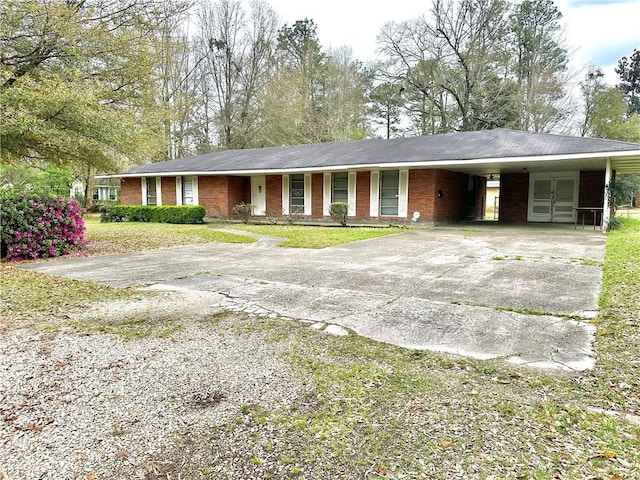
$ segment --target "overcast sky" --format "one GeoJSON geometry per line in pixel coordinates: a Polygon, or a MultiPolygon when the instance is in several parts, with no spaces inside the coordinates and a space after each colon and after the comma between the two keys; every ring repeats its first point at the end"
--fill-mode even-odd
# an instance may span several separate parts
{"type": "MultiPolygon", "coordinates": [[[[415,18],[428,11],[432,0],[267,0],[280,16],[283,23],[290,24],[305,18],[313,19],[317,26],[321,44],[326,48],[337,48],[345,45],[351,47],[356,58],[363,61],[375,60],[376,54],[376,37],[384,23],[390,21],[400,21],[415,18]]],[[[607,81],[612,84],[618,81],[614,68],[619,58],[631,55],[634,48],[640,48],[640,0],[554,0],[562,14],[569,49],[575,52],[573,69],[580,74],[585,65],[592,62],[603,69],[607,81]]]]}

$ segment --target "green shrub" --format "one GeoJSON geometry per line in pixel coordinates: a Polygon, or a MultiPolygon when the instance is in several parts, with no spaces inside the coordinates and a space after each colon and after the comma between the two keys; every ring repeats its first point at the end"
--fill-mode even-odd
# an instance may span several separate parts
{"type": "Polygon", "coordinates": [[[346,220],[348,212],[348,204],[343,202],[334,202],[330,204],[329,213],[332,218],[346,228],[347,222],[346,220]]]}
{"type": "Polygon", "coordinates": [[[85,226],[82,216],[83,211],[78,202],[74,200],[65,200],[62,196],[52,197],[32,192],[22,192],[9,189],[1,192],[1,211],[2,223],[0,227],[0,251],[2,256],[13,261],[51,257],[70,254],[80,250],[85,244],[84,236],[85,226]]]}
{"type": "Polygon", "coordinates": [[[177,206],[153,206],[131,205],[115,205],[105,208],[101,217],[101,221],[106,222],[124,222],[122,221],[180,224],[191,224],[202,223],[206,213],[204,207],[199,205],[177,206]]]}
{"type": "Polygon", "coordinates": [[[234,212],[239,215],[243,223],[247,224],[249,219],[253,213],[254,208],[253,204],[241,202],[233,207],[234,212]]]}

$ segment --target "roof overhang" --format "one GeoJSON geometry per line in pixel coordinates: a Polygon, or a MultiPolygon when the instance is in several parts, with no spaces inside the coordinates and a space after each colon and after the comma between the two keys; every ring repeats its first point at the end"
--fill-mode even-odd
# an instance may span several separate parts
{"type": "Polygon", "coordinates": [[[300,168],[247,169],[229,170],[205,170],[150,172],[138,172],[96,176],[96,178],[127,178],[193,176],[211,176],[232,175],[236,176],[269,175],[342,171],[356,171],[402,169],[446,169],[470,174],[486,176],[503,173],[584,170],[605,170],[607,159],[611,161],[612,169],[621,174],[640,174],[640,150],[553,155],[451,160],[373,163],[354,165],[312,166],[300,168]]]}

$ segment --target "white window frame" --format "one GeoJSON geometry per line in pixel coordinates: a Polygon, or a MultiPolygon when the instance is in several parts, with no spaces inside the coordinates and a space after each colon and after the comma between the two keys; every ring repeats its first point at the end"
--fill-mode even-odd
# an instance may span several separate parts
{"type": "MultiPolygon", "coordinates": [[[[331,173],[323,173],[323,215],[328,217],[333,194],[333,173],[342,173],[340,172],[335,172],[331,173]]],[[[356,186],[357,172],[347,172],[348,176],[348,190],[347,194],[348,198],[347,202],[348,206],[348,210],[347,215],[352,217],[356,215],[356,186]]]]}
{"type": "Polygon", "coordinates": [[[323,216],[329,216],[330,206],[332,198],[332,173],[323,173],[323,216]]]}
{"type": "Polygon", "coordinates": [[[183,196],[183,190],[182,186],[184,177],[188,177],[192,178],[193,184],[193,205],[199,205],[198,188],[198,176],[177,176],[176,179],[176,205],[184,205],[183,196]]]}
{"type": "Polygon", "coordinates": [[[409,170],[399,170],[399,180],[398,217],[402,217],[406,218],[408,215],[408,190],[409,170]]]}
{"type": "Polygon", "coordinates": [[[308,216],[312,215],[312,184],[311,186],[312,180],[312,176],[309,172],[308,174],[304,174],[304,215],[308,216]]]}
{"type": "Polygon", "coordinates": [[[162,206],[162,196],[161,187],[162,181],[161,183],[162,177],[141,177],[141,181],[142,199],[141,205],[147,206],[148,202],[147,179],[150,178],[155,178],[156,186],[156,206],[162,206]]]}

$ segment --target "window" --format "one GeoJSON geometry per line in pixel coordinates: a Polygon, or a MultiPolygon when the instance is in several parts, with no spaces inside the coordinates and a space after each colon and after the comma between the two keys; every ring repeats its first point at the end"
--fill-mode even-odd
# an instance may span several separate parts
{"type": "Polygon", "coordinates": [[[399,197],[399,170],[393,170],[389,171],[380,171],[380,215],[398,216],[399,197]]]}
{"type": "Polygon", "coordinates": [[[305,195],[304,180],[304,174],[292,174],[290,177],[290,214],[304,214],[305,210],[305,206],[304,199],[305,195]]]}
{"type": "Polygon", "coordinates": [[[147,202],[146,205],[157,205],[157,200],[156,177],[147,177],[146,180],[147,202]]]}
{"type": "Polygon", "coordinates": [[[182,177],[182,205],[193,205],[195,196],[194,197],[195,187],[195,177],[191,176],[182,177]]]}
{"type": "Polygon", "coordinates": [[[339,202],[348,203],[348,173],[344,172],[345,173],[332,173],[332,179],[331,202],[339,202]]]}

